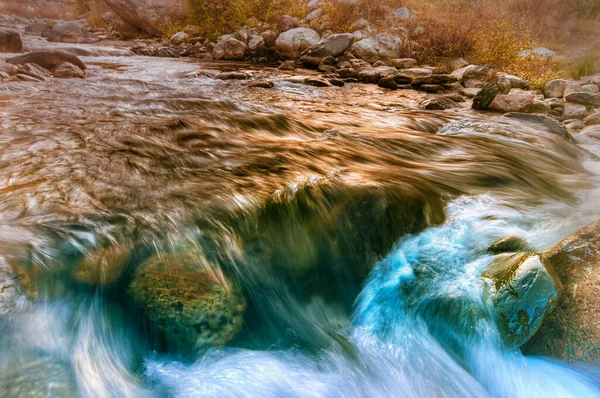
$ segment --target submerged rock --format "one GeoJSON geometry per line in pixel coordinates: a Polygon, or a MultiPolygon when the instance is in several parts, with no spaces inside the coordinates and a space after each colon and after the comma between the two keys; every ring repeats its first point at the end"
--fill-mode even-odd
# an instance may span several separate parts
{"type": "Polygon", "coordinates": [[[511,255],[503,255],[495,260],[484,273],[482,277],[487,283],[487,288],[493,304],[496,323],[504,343],[510,347],[519,347],[529,340],[539,328],[545,315],[553,309],[559,294],[560,284],[553,275],[553,271],[548,269],[542,262],[540,255],[535,253],[522,253],[511,255]]]}
{"type": "Polygon", "coordinates": [[[523,239],[519,237],[515,236],[509,236],[502,238],[492,244],[486,251],[493,254],[510,253],[514,253],[521,252],[530,251],[531,249],[528,243],[523,239]]]}
{"type": "Polygon", "coordinates": [[[558,120],[551,116],[538,114],[533,114],[513,112],[511,113],[506,113],[503,117],[508,117],[513,119],[517,119],[531,124],[543,126],[550,132],[557,135],[569,140],[569,141],[573,141],[573,137],[571,135],[562,123],[558,120]]]}
{"type": "Polygon", "coordinates": [[[157,331],[162,339],[168,344],[179,348],[196,349],[225,344],[241,329],[245,307],[245,300],[225,277],[220,270],[216,269],[199,255],[189,252],[156,255],[150,258],[138,268],[128,291],[135,303],[141,310],[152,329],[157,331]]]}
{"type": "Polygon", "coordinates": [[[58,78],[85,78],[85,72],[78,67],[68,62],[66,62],[61,64],[54,70],[53,75],[58,78]]]}
{"type": "Polygon", "coordinates": [[[91,251],[75,267],[72,275],[75,280],[82,283],[94,286],[101,285],[111,285],[119,281],[132,259],[133,255],[133,245],[127,244],[123,244],[91,251]]]}
{"type": "Polygon", "coordinates": [[[526,354],[548,356],[568,360],[580,360],[597,362],[600,358],[600,319],[597,314],[600,307],[600,295],[597,290],[600,285],[600,220],[574,233],[552,248],[542,254],[544,261],[554,267],[556,273],[564,288],[564,292],[559,299],[556,308],[544,321],[539,330],[531,340],[522,348],[526,354]]]}

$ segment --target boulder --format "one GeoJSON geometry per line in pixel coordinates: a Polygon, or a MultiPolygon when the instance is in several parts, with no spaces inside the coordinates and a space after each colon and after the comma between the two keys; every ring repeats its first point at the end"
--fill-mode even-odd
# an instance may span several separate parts
{"type": "Polygon", "coordinates": [[[244,59],[248,46],[243,42],[234,38],[229,38],[224,44],[223,59],[230,60],[240,60],[244,59]]]}
{"type": "Polygon", "coordinates": [[[277,24],[277,29],[281,32],[285,32],[295,28],[298,28],[299,26],[297,19],[291,16],[287,15],[283,15],[279,20],[277,24]]]}
{"type": "Polygon", "coordinates": [[[543,126],[545,130],[551,133],[567,139],[570,141],[573,141],[573,139],[563,124],[552,116],[537,114],[521,113],[516,112],[512,113],[507,113],[503,116],[516,119],[538,126],[543,126]]]}
{"type": "Polygon", "coordinates": [[[549,82],[544,86],[543,93],[546,98],[563,98],[564,94],[568,81],[560,79],[556,79],[549,82]]]}
{"type": "Polygon", "coordinates": [[[497,95],[502,94],[507,94],[511,91],[511,86],[510,82],[506,79],[495,79],[486,84],[474,97],[473,100],[472,108],[478,110],[486,110],[490,105],[497,95]]]}
{"type": "Polygon", "coordinates": [[[594,362],[600,361],[600,324],[597,311],[600,307],[600,296],[597,291],[600,284],[600,221],[597,221],[572,234],[552,248],[542,254],[543,261],[554,268],[555,272],[563,287],[563,293],[560,297],[554,311],[548,315],[535,335],[523,348],[524,353],[534,355],[540,355],[569,360],[580,360],[594,362]]]}
{"type": "Polygon", "coordinates": [[[579,132],[585,128],[585,125],[584,125],[582,120],[578,119],[567,119],[569,120],[564,120],[563,125],[564,123],[565,128],[569,131],[579,132]]]}
{"type": "MultiPolygon", "coordinates": [[[[503,238],[502,238],[495,242],[487,248],[486,252],[493,254],[512,253],[526,252],[531,250],[529,244],[523,239],[519,237],[515,236],[508,236],[503,238]]],[[[529,114],[523,114],[529,116],[529,114]]]]}
{"type": "Polygon", "coordinates": [[[248,45],[248,49],[251,53],[255,53],[260,51],[264,49],[266,44],[265,40],[263,36],[258,34],[252,34],[249,38],[247,43],[248,45]]]}
{"type": "Polygon", "coordinates": [[[155,56],[159,57],[170,58],[178,58],[179,56],[179,51],[176,49],[172,47],[166,46],[161,46],[163,47],[159,47],[156,51],[155,56]]]}
{"type": "Polygon", "coordinates": [[[379,80],[378,85],[379,87],[388,89],[392,90],[396,90],[398,89],[398,85],[394,78],[394,76],[389,76],[379,80]]]}
{"type": "Polygon", "coordinates": [[[128,291],[135,304],[142,312],[149,326],[175,347],[187,350],[201,349],[225,344],[238,332],[242,325],[245,302],[243,297],[221,271],[210,263],[199,254],[188,252],[154,255],[142,264],[136,271],[128,291]]]}
{"type": "Polygon", "coordinates": [[[550,58],[556,56],[557,54],[553,51],[543,47],[540,47],[523,51],[518,55],[523,58],[528,57],[550,58]]]}
{"type": "Polygon", "coordinates": [[[0,53],[18,53],[22,52],[23,44],[20,35],[16,30],[10,29],[0,28],[0,53]]]}
{"type": "Polygon", "coordinates": [[[85,72],[78,67],[70,63],[66,62],[57,66],[53,72],[54,77],[61,78],[85,78],[85,72]]]}
{"type": "Polygon", "coordinates": [[[594,112],[585,117],[584,121],[583,122],[585,126],[600,125],[600,112],[594,112]]]}
{"type": "Polygon", "coordinates": [[[412,85],[417,86],[427,84],[435,84],[439,85],[450,84],[455,82],[458,80],[454,76],[443,74],[434,74],[426,76],[416,77],[412,80],[412,85]]]}
{"type": "Polygon", "coordinates": [[[329,57],[327,56],[337,57],[345,53],[351,44],[355,37],[351,34],[334,34],[321,40],[304,51],[301,55],[305,56],[319,58],[329,57]]]}
{"type": "Polygon", "coordinates": [[[413,79],[420,77],[424,77],[429,76],[433,74],[433,70],[426,68],[408,68],[402,70],[401,73],[406,76],[410,76],[413,79]]]}
{"type": "Polygon", "coordinates": [[[453,72],[451,75],[455,76],[460,81],[461,81],[465,88],[482,88],[488,82],[496,78],[496,72],[491,66],[483,65],[471,65],[453,72]]]}
{"type": "Polygon", "coordinates": [[[550,106],[544,101],[543,100],[535,99],[529,110],[530,113],[535,113],[545,115],[549,114],[551,110],[550,106]]]}
{"type": "Polygon", "coordinates": [[[582,87],[582,85],[578,82],[571,81],[567,82],[563,96],[567,96],[572,93],[579,92],[583,92],[582,87]]]}
{"type": "Polygon", "coordinates": [[[119,34],[126,40],[133,39],[139,35],[140,29],[136,26],[129,23],[113,12],[112,11],[108,11],[104,13],[103,12],[102,17],[103,21],[111,28],[119,34]]]}
{"type": "Polygon", "coordinates": [[[599,107],[600,105],[600,94],[596,94],[587,92],[574,92],[564,96],[567,102],[577,103],[588,106],[599,107]]]}
{"type": "Polygon", "coordinates": [[[560,282],[555,277],[552,269],[545,266],[540,255],[536,253],[519,253],[517,254],[504,254],[497,257],[485,271],[482,276],[485,283],[487,294],[493,305],[495,320],[502,339],[505,345],[510,348],[518,347],[524,344],[533,336],[540,326],[545,316],[555,307],[560,291],[560,282]]]}
{"type": "Polygon", "coordinates": [[[188,41],[189,37],[190,36],[186,33],[182,31],[181,31],[172,35],[169,39],[170,42],[175,45],[179,45],[188,41]]]}
{"type": "Polygon", "coordinates": [[[320,8],[317,9],[309,13],[306,17],[306,21],[310,23],[311,22],[318,19],[319,18],[324,14],[323,10],[320,8]]]}
{"type": "Polygon", "coordinates": [[[373,63],[380,60],[383,61],[400,58],[402,47],[402,40],[395,36],[384,33],[381,33],[376,35],[359,41],[354,43],[351,48],[352,52],[358,57],[370,63],[373,63]]]}
{"type": "Polygon", "coordinates": [[[18,67],[5,61],[1,60],[0,61],[0,72],[6,73],[8,76],[15,75],[18,71],[18,67]]]}
{"type": "Polygon", "coordinates": [[[534,94],[528,91],[516,90],[511,90],[511,92],[507,94],[499,94],[493,99],[488,108],[493,111],[505,113],[510,112],[530,112],[534,101],[534,94]]]}
{"type": "Polygon", "coordinates": [[[183,2],[168,0],[104,0],[109,8],[126,22],[154,36],[161,36],[163,32],[180,21],[185,19],[187,11],[183,2]]]}
{"type": "Polygon", "coordinates": [[[411,14],[409,9],[405,7],[401,7],[394,12],[394,16],[399,19],[407,19],[411,17],[411,14]]]}
{"type": "Polygon", "coordinates": [[[514,75],[503,73],[499,73],[498,76],[499,78],[503,78],[508,80],[511,84],[511,88],[516,89],[521,89],[525,90],[529,88],[529,84],[526,80],[514,75]]]}
{"type": "Polygon", "coordinates": [[[70,63],[78,67],[82,70],[86,70],[86,67],[79,57],[69,52],[62,50],[44,50],[27,53],[10,59],[6,61],[14,65],[20,65],[28,63],[33,63],[51,71],[60,65],[66,62],[70,63]]]}
{"type": "Polygon", "coordinates": [[[268,47],[274,47],[278,36],[277,33],[271,30],[267,30],[261,33],[262,38],[263,37],[265,44],[268,47]]]}
{"type": "Polygon", "coordinates": [[[422,108],[428,110],[442,110],[458,108],[459,106],[455,101],[449,98],[442,96],[431,98],[422,102],[421,105],[422,108]]]}
{"type": "Polygon", "coordinates": [[[581,86],[581,91],[586,92],[592,93],[596,93],[600,92],[600,88],[597,85],[593,84],[585,84],[581,86]]]}
{"type": "Polygon", "coordinates": [[[562,119],[566,120],[569,119],[582,119],[586,116],[587,108],[585,105],[574,103],[568,102],[564,104],[564,109],[562,115],[562,119]]]}
{"type": "Polygon", "coordinates": [[[311,29],[305,28],[294,28],[286,31],[280,34],[276,41],[276,49],[282,58],[295,59],[299,57],[302,52],[319,42],[320,38],[317,32],[311,29]]]}
{"type": "Polygon", "coordinates": [[[394,67],[398,69],[403,69],[415,67],[418,63],[416,59],[412,58],[400,58],[398,59],[392,59],[388,61],[387,60],[387,65],[390,66],[394,67]]]}

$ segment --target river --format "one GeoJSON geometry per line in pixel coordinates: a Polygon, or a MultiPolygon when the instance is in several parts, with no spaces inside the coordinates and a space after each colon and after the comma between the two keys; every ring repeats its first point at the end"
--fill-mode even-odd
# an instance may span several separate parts
{"type": "MultiPolygon", "coordinates": [[[[42,83],[5,83],[0,86],[0,256],[22,266],[21,287],[12,286],[0,306],[0,395],[14,397],[509,397],[600,397],[600,386],[593,367],[575,369],[560,361],[526,356],[502,345],[480,277],[493,257],[484,250],[497,239],[513,234],[526,239],[535,250],[544,250],[581,227],[600,218],[600,142],[578,137],[579,146],[533,123],[469,110],[423,111],[417,106],[425,94],[411,91],[387,91],[371,85],[354,84],[339,88],[319,88],[288,82],[284,71],[241,64],[212,64],[156,57],[83,57],[88,67],[87,79],[56,79],[42,83]],[[183,351],[177,341],[155,339],[131,304],[126,286],[85,285],[72,277],[77,263],[95,248],[128,244],[140,259],[158,253],[191,250],[238,286],[246,302],[242,328],[224,347],[183,351]],[[249,88],[244,81],[212,79],[217,72],[234,68],[274,82],[274,89],[249,88]]],[[[4,266],[1,277],[11,279],[4,266]]]]}

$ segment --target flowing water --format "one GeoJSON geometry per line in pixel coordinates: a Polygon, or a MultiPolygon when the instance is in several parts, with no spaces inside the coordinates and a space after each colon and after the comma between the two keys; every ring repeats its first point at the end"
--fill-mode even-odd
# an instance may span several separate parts
{"type": "Polygon", "coordinates": [[[246,66],[256,78],[272,78],[276,89],[247,88],[243,82],[210,79],[220,69],[241,67],[139,57],[84,59],[89,66],[87,80],[55,80],[45,83],[8,83],[0,86],[0,268],[4,286],[0,303],[0,396],[148,397],[547,397],[600,397],[600,386],[595,378],[550,359],[528,357],[502,346],[480,276],[493,257],[484,251],[493,241],[508,235],[522,236],[537,250],[545,250],[570,233],[600,217],[600,161],[600,142],[571,143],[531,123],[466,110],[429,112],[419,110],[420,92],[388,92],[370,85],[352,85],[341,88],[316,88],[286,82],[282,71],[246,66]],[[182,351],[176,341],[157,341],[130,302],[126,286],[106,287],[82,284],[72,277],[77,263],[94,249],[118,245],[132,246],[140,261],[154,253],[192,249],[239,286],[247,303],[242,330],[225,347],[182,351]],[[7,262],[19,263],[19,278],[8,271],[7,262]]]}

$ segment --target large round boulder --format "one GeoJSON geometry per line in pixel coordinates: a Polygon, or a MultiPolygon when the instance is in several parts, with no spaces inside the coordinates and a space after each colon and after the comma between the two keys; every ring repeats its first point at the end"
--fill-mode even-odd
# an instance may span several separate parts
{"type": "Polygon", "coordinates": [[[306,50],[304,51],[302,55],[311,57],[322,58],[329,56],[337,57],[343,54],[349,47],[354,39],[354,35],[346,33],[347,34],[334,34],[323,39],[306,50]]]}
{"type": "Polygon", "coordinates": [[[19,33],[16,30],[0,28],[0,53],[18,53],[22,52],[23,44],[19,33]]]}
{"type": "Polygon", "coordinates": [[[16,65],[23,65],[29,63],[36,64],[50,71],[54,71],[57,67],[66,62],[73,64],[83,71],[86,67],[79,57],[69,52],[62,50],[42,50],[24,54],[7,60],[7,62],[16,65]]]}
{"type": "Polygon", "coordinates": [[[600,220],[576,232],[542,254],[545,262],[553,267],[563,286],[563,292],[558,301],[556,308],[544,321],[539,330],[523,348],[524,353],[534,355],[540,355],[569,360],[581,360],[595,362],[600,361],[600,319],[597,314],[600,307],[600,295],[597,290],[600,285],[600,220]]]}
{"type": "Polygon", "coordinates": [[[501,255],[495,259],[482,276],[486,283],[487,291],[492,300],[497,327],[504,342],[509,347],[519,347],[529,340],[539,328],[546,314],[554,308],[559,294],[560,284],[555,277],[553,271],[545,266],[539,254],[535,253],[521,253],[515,254],[501,255]]]}
{"type": "Polygon", "coordinates": [[[320,38],[319,34],[314,30],[306,28],[294,28],[286,31],[280,34],[276,41],[276,50],[282,58],[293,59],[298,58],[302,52],[319,42],[320,38]]]}
{"type": "Polygon", "coordinates": [[[205,260],[202,256],[191,251],[177,253],[153,255],[137,269],[128,291],[137,307],[142,311],[149,325],[169,347],[188,349],[198,349],[225,344],[241,329],[245,307],[245,299],[219,270],[205,260]]]}
{"type": "Polygon", "coordinates": [[[160,36],[169,27],[183,20],[186,15],[186,11],[185,2],[166,0],[105,0],[111,10],[129,24],[133,25],[150,34],[156,36],[160,36]]]}
{"type": "Polygon", "coordinates": [[[401,57],[402,44],[403,44],[401,39],[395,36],[383,33],[381,33],[376,35],[359,41],[354,43],[351,48],[352,52],[358,57],[370,63],[374,63],[378,61],[387,61],[393,59],[397,59],[401,57]]]}

